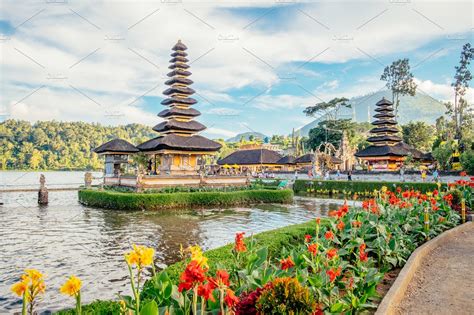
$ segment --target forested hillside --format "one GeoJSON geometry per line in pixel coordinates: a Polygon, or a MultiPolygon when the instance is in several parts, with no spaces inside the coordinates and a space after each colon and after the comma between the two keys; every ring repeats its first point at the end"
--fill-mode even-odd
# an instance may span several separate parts
{"type": "Polygon", "coordinates": [[[92,154],[92,149],[109,140],[116,138],[122,138],[136,145],[158,135],[151,128],[143,125],[135,124],[114,127],[110,126],[104,126],[94,123],[45,121],[32,124],[26,121],[8,120],[0,123],[0,169],[99,169],[103,166],[97,154],[92,154]]]}

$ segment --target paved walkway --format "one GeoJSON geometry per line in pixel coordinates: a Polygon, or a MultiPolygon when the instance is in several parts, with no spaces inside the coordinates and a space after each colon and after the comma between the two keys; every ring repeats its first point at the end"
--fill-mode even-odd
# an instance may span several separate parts
{"type": "Polygon", "coordinates": [[[474,314],[474,224],[471,224],[469,229],[463,231],[453,235],[450,241],[432,251],[429,255],[424,258],[397,310],[397,314],[428,314],[432,315],[439,314],[474,314]]]}

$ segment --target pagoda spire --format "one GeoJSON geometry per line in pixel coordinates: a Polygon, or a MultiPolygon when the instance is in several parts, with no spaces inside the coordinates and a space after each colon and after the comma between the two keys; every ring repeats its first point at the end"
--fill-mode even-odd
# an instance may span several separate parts
{"type": "Polygon", "coordinates": [[[393,103],[386,99],[382,98],[383,99],[376,103],[375,115],[373,117],[376,119],[371,123],[375,127],[369,131],[373,135],[366,140],[376,146],[390,145],[395,145],[403,141],[398,135],[399,131],[397,127],[397,123],[395,119],[395,115],[393,113],[393,103]]]}
{"type": "Polygon", "coordinates": [[[152,130],[165,134],[170,133],[185,136],[191,136],[207,128],[193,119],[202,113],[197,110],[190,107],[198,102],[190,96],[196,92],[190,86],[194,82],[188,78],[191,74],[189,68],[186,50],[186,46],[180,39],[172,48],[173,52],[171,56],[169,69],[172,70],[166,75],[171,78],[164,83],[169,86],[163,93],[167,98],[160,103],[169,107],[161,112],[157,115],[165,119],[165,121],[155,126],[152,130]]]}

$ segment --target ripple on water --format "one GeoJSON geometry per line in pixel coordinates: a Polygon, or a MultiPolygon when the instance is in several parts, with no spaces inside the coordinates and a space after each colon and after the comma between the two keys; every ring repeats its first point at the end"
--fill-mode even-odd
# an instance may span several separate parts
{"type": "Polygon", "coordinates": [[[184,246],[199,244],[205,249],[214,248],[233,241],[236,232],[245,231],[247,235],[304,221],[327,214],[328,209],[335,209],[340,202],[297,197],[292,205],[260,205],[248,208],[240,207],[223,210],[214,209],[201,211],[160,212],[103,210],[85,207],[77,203],[77,192],[50,192],[50,206],[40,207],[30,200],[35,200],[36,193],[8,194],[6,204],[0,208],[0,241],[2,252],[0,259],[0,313],[11,313],[20,309],[20,303],[10,292],[10,286],[17,281],[24,268],[37,268],[46,274],[47,291],[40,305],[41,310],[55,310],[71,306],[71,299],[58,294],[58,289],[68,276],[74,274],[83,280],[83,299],[85,303],[98,299],[115,299],[117,293],[129,294],[128,281],[128,274],[122,255],[135,243],[154,247],[156,251],[156,263],[160,268],[177,260],[180,243],[184,246]]]}

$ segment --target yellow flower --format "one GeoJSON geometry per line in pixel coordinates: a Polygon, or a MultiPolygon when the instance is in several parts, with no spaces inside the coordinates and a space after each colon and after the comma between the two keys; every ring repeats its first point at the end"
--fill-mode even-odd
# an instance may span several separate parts
{"type": "Polygon", "coordinates": [[[153,261],[154,253],[155,253],[153,248],[142,246],[133,245],[133,250],[125,255],[125,259],[130,266],[136,265],[140,268],[144,266],[152,265],[153,261]]]}
{"type": "Polygon", "coordinates": [[[60,292],[66,295],[72,296],[76,296],[80,293],[81,287],[81,280],[73,275],[63,284],[64,285],[60,288],[60,292]]]}
{"type": "Polygon", "coordinates": [[[195,261],[198,265],[204,268],[208,268],[208,263],[207,265],[208,258],[204,257],[202,251],[202,249],[197,245],[193,246],[190,246],[189,249],[190,253],[191,251],[191,261],[195,261]]]}
{"type": "Polygon", "coordinates": [[[385,193],[386,193],[386,192],[388,188],[386,186],[382,186],[381,189],[382,192],[385,193]]]}
{"type": "Polygon", "coordinates": [[[31,279],[33,283],[34,282],[38,282],[42,280],[44,276],[42,273],[35,269],[26,269],[25,271],[25,275],[31,279]]]}
{"type": "Polygon", "coordinates": [[[11,288],[11,291],[17,295],[17,296],[22,297],[24,293],[25,293],[28,288],[28,284],[25,282],[23,281],[15,283],[11,288]]]}

